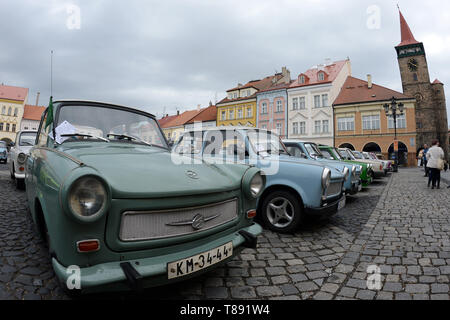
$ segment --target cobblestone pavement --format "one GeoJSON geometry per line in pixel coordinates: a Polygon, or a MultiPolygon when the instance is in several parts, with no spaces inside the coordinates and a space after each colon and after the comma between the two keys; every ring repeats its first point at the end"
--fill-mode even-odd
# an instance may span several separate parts
{"type": "MultiPolygon", "coordinates": [[[[121,293],[84,296],[89,299],[106,299],[110,298],[129,299],[138,298],[161,299],[384,299],[449,299],[450,255],[449,233],[450,229],[450,193],[448,189],[434,190],[427,189],[423,174],[418,168],[403,169],[398,173],[377,181],[370,187],[353,198],[349,198],[347,206],[335,216],[325,221],[312,221],[293,235],[281,235],[266,231],[260,236],[257,250],[247,249],[231,262],[200,277],[177,284],[147,290],[138,296],[131,293],[121,293]],[[369,290],[367,286],[367,268],[371,265],[379,266],[381,273],[381,290],[369,290]]],[[[68,299],[58,285],[50,264],[47,251],[43,246],[35,230],[26,208],[25,193],[16,190],[4,165],[0,165],[0,299],[68,299]]]]}

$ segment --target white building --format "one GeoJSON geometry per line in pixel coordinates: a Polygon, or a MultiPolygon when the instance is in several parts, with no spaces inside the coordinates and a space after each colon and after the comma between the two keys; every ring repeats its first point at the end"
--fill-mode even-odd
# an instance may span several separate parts
{"type": "Polygon", "coordinates": [[[46,108],[47,107],[41,106],[25,105],[24,110],[23,117],[21,123],[20,130],[23,131],[37,131],[39,127],[40,122],[42,115],[46,108]]]}
{"type": "Polygon", "coordinates": [[[291,85],[288,90],[288,137],[291,139],[300,139],[318,143],[319,144],[333,145],[333,135],[334,129],[332,104],[338,95],[347,77],[351,75],[351,65],[350,60],[345,60],[316,66],[301,74],[298,77],[291,85]]]}

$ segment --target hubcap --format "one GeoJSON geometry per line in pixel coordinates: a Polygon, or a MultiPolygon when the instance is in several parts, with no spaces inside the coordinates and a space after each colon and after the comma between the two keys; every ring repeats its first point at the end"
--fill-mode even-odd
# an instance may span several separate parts
{"type": "Polygon", "coordinates": [[[281,197],[278,197],[271,200],[268,205],[266,211],[266,215],[270,223],[274,226],[278,228],[284,228],[290,225],[293,220],[295,215],[295,211],[293,206],[291,202],[285,198],[281,197]]]}

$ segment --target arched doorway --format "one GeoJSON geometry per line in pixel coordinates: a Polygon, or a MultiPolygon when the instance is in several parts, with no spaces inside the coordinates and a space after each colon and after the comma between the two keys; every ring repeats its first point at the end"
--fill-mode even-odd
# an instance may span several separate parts
{"type": "MultiPolygon", "coordinates": [[[[407,146],[403,143],[399,141],[398,145],[398,157],[399,157],[398,161],[399,165],[402,165],[407,166],[408,164],[408,150],[407,146]]],[[[389,158],[389,159],[393,159],[394,157],[394,144],[391,144],[388,150],[389,158]]]]}
{"type": "Polygon", "coordinates": [[[341,148],[347,148],[353,151],[355,151],[355,150],[354,146],[348,143],[343,143],[345,144],[342,144],[338,147],[341,148]]]}
{"type": "Polygon", "coordinates": [[[2,146],[6,146],[8,151],[10,150],[10,146],[12,142],[12,140],[8,138],[4,137],[6,138],[2,138],[0,141],[3,143],[0,143],[2,146]]]}
{"type": "Polygon", "coordinates": [[[363,149],[364,152],[368,152],[381,153],[382,151],[381,147],[376,143],[372,142],[367,144],[366,144],[363,149]]]}

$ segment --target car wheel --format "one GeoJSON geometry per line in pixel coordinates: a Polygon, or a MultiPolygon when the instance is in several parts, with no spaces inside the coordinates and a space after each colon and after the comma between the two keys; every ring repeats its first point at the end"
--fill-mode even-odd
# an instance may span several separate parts
{"type": "Polygon", "coordinates": [[[16,188],[19,190],[25,190],[25,183],[24,179],[15,179],[16,181],[16,188]]]}
{"type": "Polygon", "coordinates": [[[15,179],[14,170],[14,164],[12,164],[12,170],[10,172],[10,176],[13,181],[15,179]]]}
{"type": "Polygon", "coordinates": [[[303,221],[303,214],[299,199],[290,192],[286,191],[275,191],[265,197],[262,205],[261,214],[262,221],[265,227],[273,231],[283,233],[290,233],[296,230],[303,221]]]}

